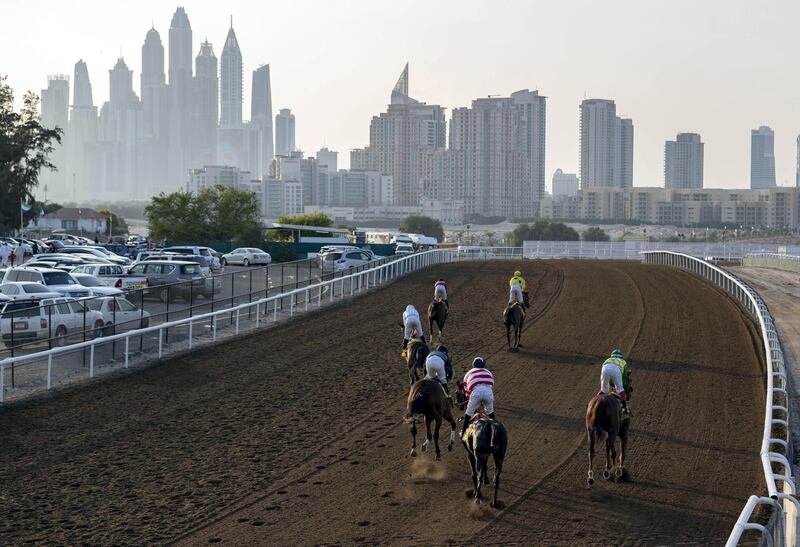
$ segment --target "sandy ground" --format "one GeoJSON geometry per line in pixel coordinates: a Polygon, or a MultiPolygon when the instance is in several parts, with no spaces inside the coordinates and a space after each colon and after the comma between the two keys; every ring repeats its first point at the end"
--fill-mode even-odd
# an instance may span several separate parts
{"type": "Polygon", "coordinates": [[[679,270],[632,263],[525,261],[454,264],[415,274],[379,291],[264,332],[206,349],[129,375],[102,381],[40,400],[15,403],[0,410],[0,535],[4,543],[185,544],[274,545],[363,544],[429,545],[434,544],[718,544],[725,540],[748,495],[764,491],[758,454],[763,418],[764,382],[754,326],[722,292],[679,270]],[[452,308],[446,338],[460,376],[477,353],[486,357],[497,378],[497,416],[508,428],[510,439],[500,496],[505,509],[473,511],[464,494],[470,477],[462,447],[443,454],[443,462],[407,458],[411,437],[402,421],[408,378],[398,355],[401,335],[396,324],[406,303],[424,307],[432,295],[433,279],[447,277],[452,308]],[[633,368],[635,419],[627,465],[632,480],[623,483],[601,482],[586,490],[587,448],[583,423],[586,404],[598,387],[600,361],[614,347],[622,348],[633,368]],[[501,316],[509,273],[520,267],[529,280],[533,301],[520,353],[507,354],[501,316]]]}

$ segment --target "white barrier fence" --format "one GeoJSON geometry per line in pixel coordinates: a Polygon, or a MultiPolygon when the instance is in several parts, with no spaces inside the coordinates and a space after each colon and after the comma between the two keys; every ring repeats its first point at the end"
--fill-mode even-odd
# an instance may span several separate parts
{"type": "Polygon", "coordinates": [[[674,266],[688,271],[724,289],[750,313],[760,326],[767,367],[767,384],[764,426],[760,455],[769,497],[751,496],[742,511],[727,542],[728,546],[737,546],[746,530],[756,530],[762,534],[762,544],[794,546],[797,539],[797,517],[800,509],[790,463],[792,449],[790,439],[788,389],[788,380],[778,334],[769,310],[757,292],[735,276],[707,262],[685,254],[667,251],[647,251],[642,254],[645,263],[674,266]],[[768,505],[774,509],[773,514],[767,525],[750,522],[757,505],[768,505]]]}
{"type": "Polygon", "coordinates": [[[800,273],[800,256],[796,255],[773,253],[749,253],[743,259],[743,266],[767,267],[800,273]]]}
{"type": "Polygon", "coordinates": [[[523,258],[578,258],[628,260],[640,260],[640,252],[651,250],[662,250],[676,252],[702,258],[711,257],[715,259],[733,260],[740,259],[747,254],[760,251],[769,252],[783,251],[800,253],[800,247],[728,242],[713,243],[699,242],[680,242],[672,243],[641,241],[607,242],[575,241],[523,241],[523,258]]]}
{"type": "Polygon", "coordinates": [[[454,252],[447,250],[435,250],[411,255],[361,272],[321,282],[244,304],[110,336],[105,336],[66,346],[8,358],[0,361],[0,403],[4,402],[6,389],[6,371],[14,367],[38,361],[46,361],[46,388],[51,390],[54,360],[77,351],[88,352],[88,378],[94,378],[96,365],[95,350],[101,345],[125,343],[121,358],[127,369],[135,344],[131,344],[131,339],[140,338],[149,333],[155,333],[158,339],[157,354],[159,359],[171,349],[165,339],[165,333],[177,327],[188,327],[188,349],[194,348],[197,333],[192,331],[198,323],[210,323],[211,341],[217,341],[219,317],[230,316],[235,335],[240,333],[240,317],[254,311],[256,328],[270,316],[273,322],[278,321],[278,309],[286,309],[285,300],[289,300],[288,310],[289,317],[301,311],[308,311],[310,306],[322,307],[323,300],[331,302],[336,298],[343,298],[382,284],[417,270],[436,264],[451,262],[454,252]]]}

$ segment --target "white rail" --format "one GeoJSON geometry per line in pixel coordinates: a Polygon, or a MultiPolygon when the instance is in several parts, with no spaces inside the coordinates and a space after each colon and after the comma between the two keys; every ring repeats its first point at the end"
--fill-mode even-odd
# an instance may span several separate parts
{"type": "Polygon", "coordinates": [[[239,319],[242,311],[248,311],[254,308],[256,312],[256,327],[260,321],[260,313],[272,313],[273,321],[277,321],[278,307],[284,299],[290,298],[289,315],[293,316],[298,305],[306,312],[310,304],[322,305],[324,289],[329,288],[326,300],[332,301],[339,287],[339,298],[354,294],[425,267],[451,261],[454,253],[449,250],[435,250],[411,255],[363,271],[303,287],[248,303],[186,318],[109,336],[105,336],[66,346],[8,358],[0,361],[0,403],[4,402],[6,369],[14,365],[40,360],[47,360],[47,389],[51,389],[53,361],[54,357],[79,350],[89,349],[89,377],[94,378],[95,360],[95,348],[99,345],[125,341],[124,368],[128,368],[130,353],[130,339],[150,333],[158,333],[158,357],[162,358],[164,351],[164,331],[181,326],[188,326],[188,349],[193,347],[193,324],[203,321],[211,321],[212,341],[217,340],[217,317],[233,314],[235,318],[235,333],[239,334],[239,319]]]}
{"type": "Polygon", "coordinates": [[[562,241],[523,241],[523,258],[575,258],[629,260],[640,260],[640,252],[651,250],[665,250],[702,258],[710,257],[727,260],[739,259],[749,253],[760,251],[776,251],[784,249],[790,252],[800,253],[800,247],[741,243],[735,241],[715,242],[654,242],[638,240],[631,240],[622,242],[562,241]]]}
{"type": "Polygon", "coordinates": [[[796,488],[792,477],[788,393],[788,380],[778,334],[773,319],[760,295],[737,277],[705,261],[685,254],[668,251],[644,251],[644,263],[675,266],[699,276],[722,288],[743,305],[758,323],[761,331],[767,367],[767,382],[764,427],[760,455],[769,498],[751,496],[739,517],[727,542],[728,546],[737,546],[745,530],[757,530],[773,545],[794,545],[797,538],[797,520],[800,504],[796,498],[796,488]],[[768,526],[748,522],[758,504],[767,504],[777,508],[768,526]],[[774,433],[775,428],[782,432],[774,433]]]}
{"type": "Polygon", "coordinates": [[[779,253],[749,253],[743,259],[743,265],[747,266],[766,267],[800,273],[800,256],[796,255],[783,254],[779,253]]]}

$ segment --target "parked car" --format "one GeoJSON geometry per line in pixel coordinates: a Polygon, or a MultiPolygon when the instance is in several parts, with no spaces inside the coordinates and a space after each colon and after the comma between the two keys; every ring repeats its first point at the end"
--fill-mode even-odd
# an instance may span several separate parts
{"type": "Polygon", "coordinates": [[[215,257],[212,251],[214,251],[208,247],[200,246],[173,246],[162,249],[164,252],[171,253],[177,253],[187,255],[202,256],[209,260],[209,265],[212,271],[216,272],[220,271],[222,266],[219,258],[215,257]]]}
{"type": "Polygon", "coordinates": [[[9,282],[0,284],[0,293],[12,300],[21,299],[52,297],[60,297],[61,294],[50,290],[45,286],[39,283],[27,282],[9,282]]]}
{"type": "Polygon", "coordinates": [[[118,296],[123,294],[123,291],[117,288],[111,287],[106,284],[100,279],[89,274],[77,273],[72,272],[71,275],[79,283],[90,290],[93,296],[118,296]]]}
{"type": "Polygon", "coordinates": [[[335,270],[345,270],[366,264],[374,260],[374,255],[370,252],[359,249],[357,250],[348,250],[340,252],[336,252],[330,253],[334,258],[333,262],[335,270]]]}
{"type": "Polygon", "coordinates": [[[395,250],[395,254],[400,256],[414,254],[415,250],[413,244],[401,242],[396,244],[395,250]]]}
{"type": "Polygon", "coordinates": [[[48,245],[49,251],[47,252],[56,252],[60,249],[62,249],[66,246],[63,240],[49,238],[44,241],[45,244],[48,245]]]}
{"type": "Polygon", "coordinates": [[[161,253],[163,254],[151,255],[144,259],[143,262],[149,262],[155,260],[180,261],[191,262],[198,263],[204,276],[212,276],[212,270],[209,265],[208,259],[206,257],[195,255],[185,255],[174,253],[161,253]]]}
{"type": "Polygon", "coordinates": [[[6,346],[15,345],[54,338],[54,343],[59,346],[65,345],[69,336],[83,332],[85,328],[89,337],[100,336],[105,325],[102,314],[97,311],[87,309],[79,302],[72,298],[59,297],[10,301],[5,304],[0,312],[0,334],[6,346]]]}
{"type": "Polygon", "coordinates": [[[241,265],[245,267],[252,265],[269,265],[272,260],[270,254],[258,248],[237,248],[229,253],[222,255],[221,264],[224,266],[228,264],[235,265],[241,265]]]}
{"type": "Polygon", "coordinates": [[[164,250],[160,248],[156,248],[158,249],[144,250],[138,251],[136,254],[133,262],[134,264],[142,261],[148,257],[161,254],[164,254],[164,250]]]}
{"type": "Polygon", "coordinates": [[[199,265],[193,262],[183,261],[155,260],[147,260],[132,267],[128,272],[132,275],[146,277],[150,288],[145,294],[157,296],[162,302],[167,302],[176,298],[190,299],[197,294],[207,298],[213,294],[212,280],[203,275],[199,265]]]}
{"type": "Polygon", "coordinates": [[[101,259],[90,259],[76,255],[56,256],[49,254],[47,255],[41,255],[24,264],[24,267],[42,267],[62,270],[68,272],[72,271],[75,267],[86,264],[89,259],[101,263],[101,259]]]}
{"type": "Polygon", "coordinates": [[[0,237],[0,243],[4,241],[13,249],[22,248],[25,256],[29,256],[33,254],[33,250],[31,245],[27,244],[20,240],[15,238],[9,237],[0,237]]]}
{"type": "Polygon", "coordinates": [[[101,313],[105,322],[104,336],[118,333],[127,330],[142,328],[149,326],[150,313],[138,307],[124,297],[112,297],[93,298],[84,302],[87,308],[101,313]]]}
{"type": "Polygon", "coordinates": [[[84,298],[92,295],[88,289],[82,286],[68,273],[57,269],[24,266],[9,269],[3,282],[28,282],[39,283],[49,288],[52,292],[56,292],[68,297],[79,298],[84,298]]]}
{"type": "Polygon", "coordinates": [[[85,245],[81,246],[67,246],[60,250],[59,251],[60,254],[76,254],[82,257],[89,256],[93,256],[106,262],[122,265],[129,265],[131,261],[127,258],[121,257],[102,248],[85,245]]]}
{"type": "Polygon", "coordinates": [[[123,266],[111,264],[110,265],[100,264],[85,264],[76,267],[69,272],[73,275],[78,274],[87,274],[96,277],[102,281],[105,285],[126,291],[141,289],[147,287],[147,280],[145,277],[129,275],[123,266]]]}

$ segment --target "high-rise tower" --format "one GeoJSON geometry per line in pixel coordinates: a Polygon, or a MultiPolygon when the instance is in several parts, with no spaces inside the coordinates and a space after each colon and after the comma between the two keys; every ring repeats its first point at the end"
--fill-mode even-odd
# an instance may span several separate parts
{"type": "Polygon", "coordinates": [[[219,89],[217,71],[218,63],[210,42],[204,41],[195,60],[195,75],[193,83],[194,90],[192,120],[193,133],[192,140],[192,162],[193,168],[199,168],[205,165],[212,165],[216,160],[216,130],[219,117],[219,89]]]}
{"type": "Polygon", "coordinates": [[[258,178],[269,175],[269,166],[274,155],[272,106],[271,93],[270,68],[268,64],[261,66],[253,72],[252,81],[251,114],[251,129],[254,133],[254,148],[251,152],[251,162],[255,170],[254,175],[258,178]]]}
{"type": "Polygon", "coordinates": [[[140,162],[138,146],[141,135],[141,104],[133,89],[133,72],[127,66],[123,58],[118,58],[116,65],[109,71],[110,99],[101,108],[99,138],[104,158],[103,163],[104,167],[98,190],[105,192],[111,198],[120,199],[125,197],[140,198],[145,196],[147,190],[138,184],[142,174],[138,169],[140,162]]]}
{"type": "Polygon", "coordinates": [[[68,130],[69,114],[69,76],[58,74],[48,76],[48,87],[41,92],[41,124],[49,128],[59,127],[65,132],[62,136],[61,144],[54,144],[54,149],[49,158],[56,167],[57,171],[42,171],[41,183],[48,185],[49,189],[57,196],[71,196],[71,192],[67,193],[70,177],[67,171],[67,156],[66,147],[69,140],[68,130]]]}
{"type": "Polygon", "coordinates": [[[581,188],[600,187],[611,187],[628,188],[632,187],[633,159],[633,125],[631,119],[617,117],[615,101],[600,99],[586,99],[580,105],[580,148],[581,188]]]}
{"type": "Polygon", "coordinates": [[[95,185],[98,175],[98,151],[97,147],[98,115],[97,109],[93,103],[92,89],[86,63],[80,59],[74,66],[73,93],[73,103],[70,116],[69,127],[68,155],[66,172],[68,191],[65,195],[71,199],[80,195],[85,195],[95,185]]]}
{"type": "Polygon", "coordinates": [[[220,126],[225,128],[238,127],[242,124],[243,84],[243,68],[241,51],[231,22],[230,28],[221,55],[221,73],[220,106],[221,115],[220,126]]]}
{"type": "Polygon", "coordinates": [[[667,141],[665,145],[665,188],[703,188],[704,145],[701,141],[700,135],[693,133],[679,133],[674,141],[667,141]]]}
{"type": "Polygon", "coordinates": [[[275,118],[275,155],[288,156],[291,152],[295,151],[295,118],[290,109],[280,109],[275,118]]]}
{"type": "Polygon", "coordinates": [[[170,101],[169,108],[170,112],[168,157],[169,161],[167,191],[183,187],[190,166],[191,132],[190,118],[192,95],[192,31],[188,17],[183,7],[178,7],[173,16],[169,31],[169,58],[168,77],[170,101]]]}
{"type": "Polygon", "coordinates": [[[762,126],[757,129],[751,130],[751,189],[771,188],[776,186],[774,148],[774,132],[770,127],[762,126]]]}
{"type": "Polygon", "coordinates": [[[170,88],[166,85],[165,72],[165,52],[158,32],[153,27],[147,32],[142,49],[142,71],[140,77],[140,89],[142,112],[141,140],[138,144],[139,163],[137,188],[141,188],[145,195],[154,195],[165,189],[170,189],[168,171],[169,167],[168,154],[170,143],[169,137],[170,129],[170,88]]]}

